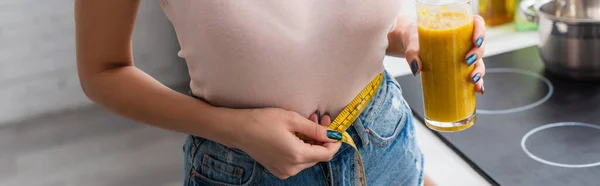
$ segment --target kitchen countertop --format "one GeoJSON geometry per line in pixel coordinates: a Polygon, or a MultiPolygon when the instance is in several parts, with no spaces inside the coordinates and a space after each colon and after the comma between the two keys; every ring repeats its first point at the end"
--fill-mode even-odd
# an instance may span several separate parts
{"type": "MultiPolygon", "coordinates": [[[[437,185],[442,186],[448,185],[449,186],[459,185],[464,186],[478,186],[491,185],[454,152],[419,121],[415,117],[417,136],[418,142],[425,156],[425,173],[430,176],[437,185]]],[[[486,40],[484,57],[510,51],[535,45],[540,41],[536,32],[514,32],[514,23],[486,29],[486,40]]],[[[384,60],[384,66],[393,76],[399,76],[411,74],[410,70],[405,59],[387,56],[384,60]]]]}

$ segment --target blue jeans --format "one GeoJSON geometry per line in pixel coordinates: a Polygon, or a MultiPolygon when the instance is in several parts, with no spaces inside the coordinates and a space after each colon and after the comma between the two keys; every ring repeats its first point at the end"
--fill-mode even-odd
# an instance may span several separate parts
{"type": "MultiPolygon", "coordinates": [[[[348,130],[360,151],[362,157],[368,186],[386,185],[413,186],[421,185],[423,177],[423,156],[416,142],[411,110],[402,96],[400,85],[386,71],[383,82],[368,106],[348,130]]],[[[229,148],[215,142],[196,136],[188,136],[184,146],[185,158],[185,165],[184,186],[214,185],[263,185],[267,186],[294,185],[316,186],[339,185],[349,186],[358,184],[356,175],[355,156],[356,151],[349,145],[343,144],[332,160],[328,162],[323,162],[302,171],[296,175],[285,180],[276,177],[245,153],[237,149],[229,148]]]]}

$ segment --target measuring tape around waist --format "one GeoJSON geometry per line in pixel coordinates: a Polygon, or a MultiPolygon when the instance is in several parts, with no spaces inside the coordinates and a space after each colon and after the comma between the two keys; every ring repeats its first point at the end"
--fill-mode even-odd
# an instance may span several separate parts
{"type": "MultiPolygon", "coordinates": [[[[342,142],[347,144],[351,146],[356,150],[357,172],[359,183],[362,185],[366,185],[366,175],[364,171],[364,167],[362,163],[362,159],[355,143],[350,134],[346,131],[354,122],[371,101],[380,86],[383,79],[383,73],[379,73],[339,114],[331,123],[327,128],[338,132],[342,133],[342,142]]],[[[298,137],[305,140],[310,139],[301,134],[297,134],[298,137]]]]}

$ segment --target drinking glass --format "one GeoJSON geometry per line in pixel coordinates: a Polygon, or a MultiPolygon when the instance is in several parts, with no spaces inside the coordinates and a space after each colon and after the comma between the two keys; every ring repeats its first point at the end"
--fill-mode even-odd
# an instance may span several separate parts
{"type": "Polygon", "coordinates": [[[421,74],[425,121],[426,125],[431,129],[444,132],[452,132],[464,130],[472,126],[476,120],[476,96],[474,86],[469,77],[475,65],[467,65],[465,57],[473,47],[473,14],[470,0],[417,0],[417,17],[420,51],[419,56],[422,62],[422,69],[421,74]]]}

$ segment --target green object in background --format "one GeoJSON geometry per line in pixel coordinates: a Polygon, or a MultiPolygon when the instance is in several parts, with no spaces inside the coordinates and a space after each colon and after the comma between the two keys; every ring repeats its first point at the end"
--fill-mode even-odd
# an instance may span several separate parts
{"type": "Polygon", "coordinates": [[[536,23],[534,22],[527,21],[526,19],[521,16],[519,6],[522,0],[517,0],[515,3],[515,14],[514,18],[515,28],[517,32],[537,31],[538,27],[536,23]]]}

